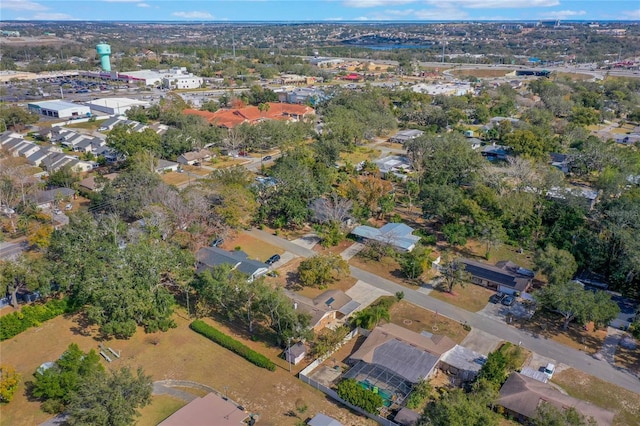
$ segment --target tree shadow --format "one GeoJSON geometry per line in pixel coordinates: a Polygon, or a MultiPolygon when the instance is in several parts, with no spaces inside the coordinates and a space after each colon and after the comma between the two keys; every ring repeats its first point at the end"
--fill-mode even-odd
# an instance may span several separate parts
{"type": "Polygon", "coordinates": [[[298,291],[302,289],[303,287],[300,283],[300,276],[298,272],[296,271],[290,271],[286,273],[285,280],[285,288],[288,290],[294,291],[298,291]]]}

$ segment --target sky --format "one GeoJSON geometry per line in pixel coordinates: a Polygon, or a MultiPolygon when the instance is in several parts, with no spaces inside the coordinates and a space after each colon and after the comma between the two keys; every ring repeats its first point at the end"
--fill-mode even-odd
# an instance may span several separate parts
{"type": "Polygon", "coordinates": [[[543,19],[582,20],[592,21],[601,20],[640,20],[640,0],[583,0],[579,1],[551,0],[290,0],[286,1],[274,0],[71,0],[64,1],[51,0],[0,0],[0,21],[19,20],[144,21],[192,21],[203,22],[256,21],[400,21],[499,20],[532,21],[543,19]]]}

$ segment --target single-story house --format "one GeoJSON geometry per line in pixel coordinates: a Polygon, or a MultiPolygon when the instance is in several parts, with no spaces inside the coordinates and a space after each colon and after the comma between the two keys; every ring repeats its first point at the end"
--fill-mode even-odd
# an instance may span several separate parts
{"type": "Polygon", "coordinates": [[[68,188],[64,188],[55,188],[50,190],[40,191],[33,194],[29,196],[30,201],[34,202],[38,208],[43,209],[52,207],[54,202],[58,199],[69,199],[73,198],[76,192],[75,190],[68,188]]]}
{"type": "Polygon", "coordinates": [[[552,166],[557,168],[566,174],[569,172],[570,158],[567,154],[557,153],[550,153],[550,163],[552,166]]]}
{"type": "Polygon", "coordinates": [[[336,420],[331,417],[321,413],[318,413],[306,423],[309,426],[344,426],[343,424],[336,420]]]}
{"type": "Polygon", "coordinates": [[[453,349],[449,351],[441,357],[440,369],[454,376],[457,382],[461,383],[468,382],[472,382],[477,376],[482,366],[486,361],[487,358],[481,354],[459,345],[456,345],[453,349]]]}
{"type": "Polygon", "coordinates": [[[493,161],[496,160],[500,160],[505,161],[510,154],[511,148],[506,146],[493,144],[491,145],[486,145],[481,151],[481,155],[489,160],[493,161]]]}
{"type": "Polygon", "coordinates": [[[158,159],[158,162],[155,170],[156,170],[157,173],[160,173],[172,171],[177,171],[179,167],[179,163],[162,159],[158,159]]]}
{"type": "Polygon", "coordinates": [[[397,389],[406,389],[402,393],[408,394],[413,385],[431,376],[443,357],[456,346],[455,342],[447,336],[439,335],[426,336],[412,331],[391,323],[387,323],[374,329],[360,347],[349,357],[348,363],[354,366],[345,374],[345,378],[357,378],[371,373],[373,367],[389,376],[397,376],[396,383],[403,382],[397,389]]]}
{"type": "Polygon", "coordinates": [[[565,201],[576,200],[578,204],[591,211],[595,206],[599,199],[601,192],[584,186],[568,186],[564,188],[558,187],[552,187],[546,194],[548,198],[558,201],[565,201]]]}
{"type": "Polygon", "coordinates": [[[532,271],[522,268],[510,261],[502,261],[494,265],[487,264],[469,259],[461,259],[461,263],[465,265],[465,269],[471,276],[471,282],[478,285],[512,295],[516,293],[524,293],[530,288],[534,274],[532,271]]]}
{"type": "Polygon", "coordinates": [[[286,361],[295,365],[296,365],[303,360],[307,353],[307,348],[303,342],[299,342],[285,349],[284,354],[286,361]]]}
{"type": "Polygon", "coordinates": [[[181,164],[186,164],[193,165],[194,163],[211,160],[213,153],[206,149],[200,149],[202,150],[187,152],[182,154],[177,158],[177,162],[181,164]]]}
{"type": "Polygon", "coordinates": [[[343,318],[349,315],[361,305],[358,302],[354,301],[341,290],[327,290],[312,300],[294,293],[287,293],[294,303],[294,308],[310,315],[310,326],[316,333],[335,320],[343,318]]]}
{"type": "Polygon", "coordinates": [[[382,176],[385,176],[390,173],[394,175],[402,180],[406,180],[408,173],[412,172],[413,170],[412,166],[408,158],[404,156],[389,156],[374,161],[378,167],[382,176]]]}
{"type": "Polygon", "coordinates": [[[609,426],[613,424],[614,413],[579,399],[563,394],[549,384],[544,383],[516,372],[513,372],[509,377],[500,390],[500,397],[496,403],[502,407],[521,422],[525,422],[536,417],[536,411],[540,405],[547,403],[553,405],[561,411],[571,407],[586,418],[593,418],[598,426],[609,426]]]}
{"type": "Polygon", "coordinates": [[[197,398],[190,402],[160,423],[159,426],[205,426],[246,425],[245,420],[251,416],[241,407],[229,400],[213,393],[209,393],[203,397],[197,398]]]}
{"type": "Polygon", "coordinates": [[[362,240],[374,240],[383,243],[388,244],[401,251],[409,252],[413,250],[421,237],[412,235],[414,229],[402,223],[387,223],[379,229],[364,225],[356,227],[351,233],[362,240]]]}
{"type": "Polygon", "coordinates": [[[399,131],[390,138],[389,139],[390,142],[403,144],[408,141],[414,139],[423,135],[424,133],[423,131],[416,129],[408,129],[399,131]]]}
{"type": "Polygon", "coordinates": [[[226,264],[231,265],[233,270],[239,271],[249,276],[248,281],[252,281],[257,278],[265,274],[269,271],[269,265],[259,261],[249,259],[246,253],[239,250],[233,251],[229,251],[216,247],[205,247],[198,250],[197,257],[198,264],[197,271],[200,272],[211,267],[226,264]]]}
{"type": "MultiPolygon", "coordinates": [[[[93,175],[81,180],[78,184],[81,187],[89,191],[99,192],[103,189],[103,185],[98,183],[95,179],[98,175],[93,175]]],[[[113,181],[120,174],[116,173],[103,174],[102,177],[110,181],[113,181]]]]}

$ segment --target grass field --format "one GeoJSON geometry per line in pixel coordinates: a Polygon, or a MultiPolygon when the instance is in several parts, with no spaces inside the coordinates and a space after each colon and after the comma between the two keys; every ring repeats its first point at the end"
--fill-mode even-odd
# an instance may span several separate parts
{"type": "Polygon", "coordinates": [[[489,297],[496,292],[477,285],[468,283],[464,287],[458,286],[454,287],[453,294],[447,292],[440,289],[435,289],[428,295],[434,298],[459,307],[471,312],[476,312],[481,310],[487,305],[489,297]]]}
{"type": "Polygon", "coordinates": [[[82,122],[69,124],[65,126],[65,127],[73,129],[77,129],[96,130],[99,128],[102,123],[102,121],[88,121],[86,122],[82,122]]]}
{"type": "Polygon", "coordinates": [[[402,274],[400,265],[393,257],[383,257],[379,262],[366,259],[357,255],[349,260],[349,264],[375,274],[402,285],[415,288],[415,286],[411,286],[409,282],[405,280],[404,275],[402,274]]]}
{"type": "Polygon", "coordinates": [[[258,260],[265,261],[274,254],[280,254],[284,253],[284,250],[278,247],[254,238],[246,233],[240,233],[232,237],[227,238],[221,247],[227,250],[234,250],[238,247],[247,254],[249,258],[258,260]]]}
{"type": "Polygon", "coordinates": [[[189,181],[189,177],[186,173],[171,172],[161,174],[161,178],[163,182],[169,185],[173,185],[178,186],[183,184],[189,181]]]}
{"type": "Polygon", "coordinates": [[[555,374],[552,381],[562,387],[569,395],[592,403],[603,408],[610,410],[616,413],[614,420],[614,426],[637,426],[640,418],[640,395],[599,379],[577,370],[573,369],[569,369],[555,374]]]}
{"type": "Polygon", "coordinates": [[[449,337],[457,343],[461,343],[469,332],[463,328],[462,324],[429,310],[424,309],[409,302],[403,300],[391,306],[390,313],[390,318],[392,323],[419,333],[425,331],[435,334],[445,335],[449,337]]]}
{"type": "Polygon", "coordinates": [[[136,423],[137,426],[155,426],[157,425],[186,404],[186,402],[181,400],[176,399],[167,395],[153,395],[151,404],[141,409],[140,412],[141,416],[136,423]]]}
{"type": "Polygon", "coordinates": [[[354,165],[367,160],[372,161],[377,159],[381,156],[381,151],[376,149],[362,147],[358,147],[352,152],[344,152],[340,153],[340,157],[343,163],[350,163],[354,165]]]}
{"type": "Polygon", "coordinates": [[[450,73],[459,77],[471,76],[479,78],[490,78],[503,77],[513,70],[499,69],[477,69],[470,69],[454,70],[450,73]]]}
{"type": "MultiPolygon", "coordinates": [[[[190,320],[180,315],[176,315],[177,328],[164,333],[145,334],[141,329],[130,340],[116,340],[102,343],[121,352],[121,358],[104,366],[111,369],[127,366],[134,368],[140,367],[155,380],[174,379],[195,381],[220,390],[227,386],[229,397],[261,417],[260,425],[294,425],[297,420],[286,415],[291,410],[295,410],[295,399],[301,399],[308,407],[309,413],[326,412],[348,425],[374,425],[370,421],[337,406],[324,395],[303,383],[288,372],[287,363],[280,357],[281,349],[252,341],[244,330],[233,329],[224,324],[207,321],[219,329],[270,358],[280,367],[273,373],[257,367],[240,357],[192,331],[188,327],[190,320]]],[[[59,317],[47,322],[41,327],[29,330],[14,338],[1,343],[2,362],[12,366],[22,375],[22,382],[12,402],[2,408],[1,424],[15,426],[38,425],[51,416],[40,411],[38,401],[29,401],[25,393],[24,381],[30,380],[35,369],[44,362],[56,360],[71,342],[76,342],[84,352],[98,347],[98,341],[93,338],[93,329],[84,327],[76,318],[59,317]]],[[[178,402],[168,402],[162,398],[157,406],[146,407],[141,424],[152,424],[179,407],[178,402]]]]}

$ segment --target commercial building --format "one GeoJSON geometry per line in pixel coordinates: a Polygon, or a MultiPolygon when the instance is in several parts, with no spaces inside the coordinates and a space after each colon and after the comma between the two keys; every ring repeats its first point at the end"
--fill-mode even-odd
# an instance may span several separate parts
{"type": "Polygon", "coordinates": [[[85,105],[89,106],[91,110],[97,111],[111,115],[118,115],[125,114],[130,109],[135,106],[139,106],[146,108],[150,106],[150,103],[142,101],[126,98],[103,98],[99,99],[95,99],[85,103],[85,105]]]}
{"type": "Polygon", "coordinates": [[[30,103],[28,105],[29,110],[40,115],[49,117],[74,119],[78,118],[91,117],[91,112],[89,107],[85,105],[77,104],[60,100],[54,100],[52,101],[46,101],[30,103]]]}

